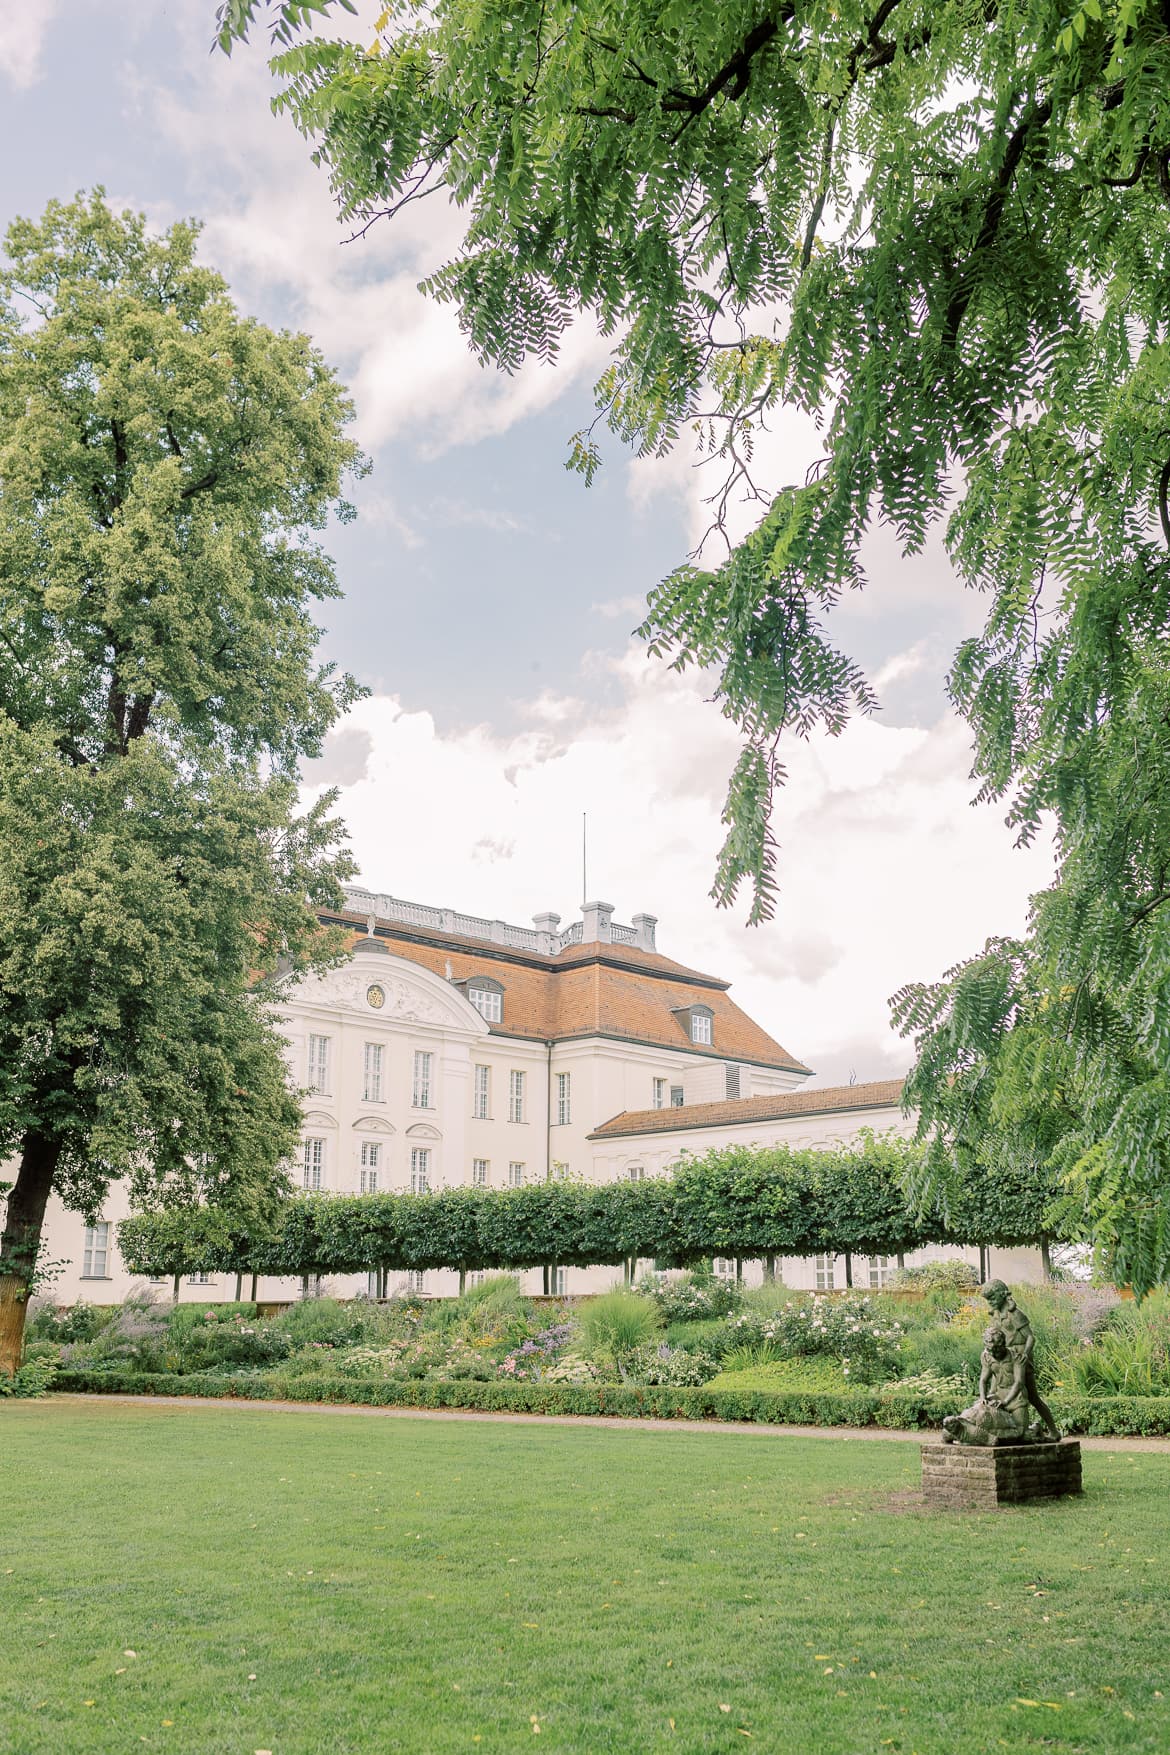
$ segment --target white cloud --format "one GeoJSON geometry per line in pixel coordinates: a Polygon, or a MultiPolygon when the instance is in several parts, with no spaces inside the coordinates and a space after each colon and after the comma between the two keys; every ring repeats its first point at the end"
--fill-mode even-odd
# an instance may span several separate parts
{"type": "Polygon", "coordinates": [[[33,85],[40,75],[40,57],[47,31],[58,10],[59,0],[8,0],[8,4],[0,12],[0,73],[16,88],[23,89],[33,85]]]}
{"type": "Polygon", "coordinates": [[[977,952],[989,935],[1022,929],[1029,894],[1052,877],[1049,845],[1016,852],[996,810],[970,807],[968,739],[949,715],[927,731],[870,720],[787,751],[790,777],[773,822],[781,850],[781,898],[775,922],[745,930],[746,905],[720,913],[709,900],[724,786],[738,747],[735,731],[705,696],[710,683],[693,673],[677,675],[632,649],[612,665],[621,703],[605,711],[542,694],[529,704],[531,731],[503,738],[482,727],[442,735],[428,713],[404,713],[391,697],[372,698],[357,705],[348,724],[369,734],[371,749],[362,777],[344,789],[342,803],[365,882],[377,890],[521,922],[550,907],[572,919],[581,891],[582,812],[588,814],[588,888],[616,905],[618,920],[644,909],[659,916],[659,946],[667,956],[731,980],[733,997],[791,1051],[830,1081],[888,1076],[906,1067],[911,1053],[888,1027],[887,999],[905,981],[937,978],[953,962],[977,952]]]}
{"type": "MultiPolygon", "coordinates": [[[[156,69],[130,67],[124,74],[128,97],[206,182],[203,257],[227,276],[241,302],[264,315],[289,310],[350,385],[357,411],[356,436],[370,450],[406,432],[425,458],[502,433],[598,375],[609,349],[590,321],[579,321],[563,338],[557,365],[530,361],[512,377],[476,363],[454,312],[419,293],[418,280],[457,252],[466,222],[456,207],[439,196],[406,209],[391,222],[377,221],[363,239],[347,242],[353,228],[340,225],[326,174],[311,164],[309,146],[285,117],[273,118],[268,107],[274,89],[260,37],[229,59],[208,50],[207,19],[193,14],[177,25],[184,47],[181,86],[160,81],[156,69]]],[[[160,224],[175,215],[159,212],[160,224]]]]}

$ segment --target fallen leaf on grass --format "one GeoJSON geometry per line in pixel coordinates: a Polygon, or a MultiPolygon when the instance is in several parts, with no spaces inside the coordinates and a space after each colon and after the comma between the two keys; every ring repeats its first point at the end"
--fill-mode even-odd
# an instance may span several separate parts
{"type": "Polygon", "coordinates": [[[730,1705],[725,1703],[719,1703],[719,1710],[723,1713],[728,1714],[731,1710],[730,1705]]]}

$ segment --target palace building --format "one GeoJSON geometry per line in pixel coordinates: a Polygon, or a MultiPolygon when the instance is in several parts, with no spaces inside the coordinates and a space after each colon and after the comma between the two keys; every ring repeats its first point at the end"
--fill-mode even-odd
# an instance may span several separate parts
{"type": "MultiPolygon", "coordinates": [[[[726,981],[666,958],[656,947],[656,917],[642,912],[623,926],[608,903],[589,903],[563,931],[558,914],[542,914],[523,927],[354,888],[342,914],[321,917],[352,932],[348,964],[298,981],[282,1009],[291,1083],[303,1093],[303,1139],[293,1181],[306,1192],[423,1191],[464,1184],[500,1188],[569,1175],[599,1182],[664,1174],[681,1155],[736,1143],[830,1144],[852,1140],[863,1129],[913,1131],[900,1106],[900,1081],[810,1089],[811,1070],[736,1006],[726,981]]],[[[52,1202],[41,1258],[67,1264],[50,1292],[58,1303],[117,1301],[137,1286],[117,1256],[116,1223],[127,1211],[123,1188],[113,1185],[100,1221],[90,1226],[52,1202]]],[[[789,1285],[831,1288],[843,1284],[839,1262],[819,1257],[783,1263],[789,1285]]],[[[615,1269],[554,1270],[550,1289],[565,1294],[605,1289],[615,1269]]],[[[234,1278],[201,1275],[183,1283],[184,1299],[231,1298],[234,1278]]],[[[996,1254],[996,1272],[1018,1279],[1038,1277],[1038,1258],[1029,1250],[996,1254]]],[[[403,1278],[401,1288],[437,1294],[455,1290],[455,1274],[436,1273],[403,1278]]],[[[882,1285],[894,1263],[862,1258],[853,1264],[855,1285],[882,1285]]],[[[262,1297],[296,1296],[297,1281],[262,1280],[262,1297]]],[[[330,1282],[341,1296],[373,1288],[353,1275],[330,1282]]],[[[964,1252],[931,1250],[907,1260],[964,1252]]]]}

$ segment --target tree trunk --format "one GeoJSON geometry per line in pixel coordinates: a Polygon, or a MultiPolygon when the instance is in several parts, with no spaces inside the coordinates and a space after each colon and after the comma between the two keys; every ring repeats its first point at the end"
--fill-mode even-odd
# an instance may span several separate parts
{"type": "Polygon", "coordinates": [[[243,1272],[242,1269],[237,1271],[234,1301],[238,1303],[242,1301],[243,1272]]]}
{"type": "Polygon", "coordinates": [[[1050,1241],[1047,1234],[1042,1234],[1039,1240],[1044,1280],[1050,1282],[1053,1278],[1053,1273],[1050,1249],[1050,1241]]]}
{"type": "Polygon", "coordinates": [[[777,1276],[776,1268],[777,1256],[770,1252],[763,1257],[763,1271],[764,1283],[770,1285],[775,1283],[777,1276]]]}
{"type": "Polygon", "coordinates": [[[36,1130],[30,1130],[24,1137],[19,1170],[8,1198],[6,1219],[0,1245],[0,1372],[14,1375],[20,1366],[28,1301],[37,1260],[45,1211],[61,1152],[61,1143],[36,1130]]]}
{"type": "Polygon", "coordinates": [[[903,1251],[898,1251],[896,1255],[896,1266],[899,1271],[903,1271],[905,1267],[905,1257],[903,1251]]]}
{"type": "Polygon", "coordinates": [[[251,1277],[251,1282],[250,1299],[254,1304],[257,1300],[258,1273],[253,1273],[251,1277]]]}
{"type": "Polygon", "coordinates": [[[459,1270],[458,1287],[458,1294],[461,1299],[464,1296],[466,1288],[466,1269],[461,1266],[459,1270]]]}
{"type": "Polygon", "coordinates": [[[177,1306],[180,1299],[180,1293],[181,1275],[177,1272],[173,1275],[172,1290],[172,1303],[177,1306]]]}
{"type": "Polygon", "coordinates": [[[846,1287],[851,1290],[853,1286],[852,1267],[852,1253],[848,1250],[844,1252],[846,1287]]]}

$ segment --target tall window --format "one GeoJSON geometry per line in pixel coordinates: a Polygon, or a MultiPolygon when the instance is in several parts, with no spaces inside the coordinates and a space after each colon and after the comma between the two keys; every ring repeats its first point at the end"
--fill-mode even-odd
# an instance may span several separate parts
{"type": "Polygon", "coordinates": [[[886,1285],[890,1277],[892,1270],[891,1258],[886,1255],[868,1257],[868,1284],[871,1289],[880,1289],[886,1285]]]}
{"type": "Polygon", "coordinates": [[[562,1297],[567,1296],[567,1271],[564,1267],[556,1266],[550,1266],[548,1273],[549,1294],[553,1296],[562,1297]]]}
{"type": "Polygon", "coordinates": [[[414,1057],[412,1103],[415,1108],[428,1109],[432,1107],[432,1087],[433,1053],[416,1050],[414,1057]]]}
{"type": "Polygon", "coordinates": [[[557,1090],[557,1125],[566,1125],[570,1123],[571,1109],[571,1075],[567,1072],[556,1074],[557,1090]]]}
{"type": "Polygon", "coordinates": [[[554,1160],[550,1168],[548,1179],[552,1181],[564,1181],[568,1179],[569,1173],[569,1165],[567,1161],[554,1160]]]}
{"type": "Polygon", "coordinates": [[[834,1283],[835,1255],[822,1254],[814,1256],[814,1264],[815,1286],[816,1290],[834,1290],[834,1283]]]}
{"type": "Polygon", "coordinates": [[[484,1187],[489,1185],[490,1177],[490,1161],[484,1158],[473,1158],[472,1165],[472,1185],[478,1187],[484,1187]]]}
{"type": "Polygon", "coordinates": [[[429,1179],[430,1149],[414,1147],[411,1151],[411,1193],[422,1194],[429,1191],[429,1179]]]}
{"type": "Polygon", "coordinates": [[[508,1174],[508,1186],[513,1187],[523,1187],[525,1182],[525,1166],[523,1162],[511,1161],[509,1165],[508,1174]]]}
{"type": "Polygon", "coordinates": [[[99,1221],[85,1228],[82,1278],[108,1278],[110,1222],[99,1221]]]}
{"type": "Polygon", "coordinates": [[[367,1042],[364,1047],[364,1068],[363,1101],[377,1103],[383,1102],[383,1045],[367,1042]]]}
{"type": "Polygon", "coordinates": [[[324,1181],[325,1159],[325,1139],[311,1136],[304,1141],[303,1164],[303,1186],[306,1190],[315,1191],[321,1189],[324,1181]]]}
{"type": "Polygon", "coordinates": [[[653,1081],[653,1101],[652,1105],[656,1110],[667,1106],[668,1082],[666,1078],[656,1077],[653,1081]]]}
{"type": "Polygon", "coordinates": [[[710,1044],[712,1040],[712,1017],[702,1012],[693,1012],[691,1016],[691,1030],[692,1042],[698,1044],[710,1044]]]}
{"type": "Polygon", "coordinates": [[[512,1070],[509,1076],[509,1113],[508,1118],[510,1122],[521,1123],[525,1121],[525,1096],[526,1074],[522,1071],[512,1070]]]}
{"type": "Polygon", "coordinates": [[[716,1257],[713,1261],[713,1273],[718,1277],[735,1280],[736,1268],[734,1258],[726,1258],[716,1257]]]}
{"type": "Polygon", "coordinates": [[[323,1035],[309,1034],[309,1090],[317,1094],[328,1094],[330,1086],[330,1038],[323,1035]]]}
{"type": "Polygon", "coordinates": [[[424,1273],[420,1270],[409,1270],[406,1277],[406,1286],[408,1294],[415,1295],[422,1295],[424,1291],[424,1273]]]}
{"type": "Polygon", "coordinates": [[[488,1119],[490,1114],[490,1068],[486,1065],[476,1065],[474,1069],[473,1100],[473,1117],[479,1119],[488,1119]]]}
{"type": "Polygon", "coordinates": [[[360,1193],[372,1193],[377,1191],[381,1157],[381,1142],[363,1142],[361,1146],[360,1193]]]}
{"type": "Polygon", "coordinates": [[[468,986],[468,1000],[487,1022],[502,1022],[502,994],[499,990],[475,986],[468,986]]]}
{"type": "Polygon", "coordinates": [[[684,1087],[680,1085],[672,1085],[670,1088],[670,1106],[679,1107],[684,1106],[684,1087]]]}
{"type": "Polygon", "coordinates": [[[736,1064],[726,1064],[725,1069],[725,1095],[727,1099],[732,1100],[739,1099],[741,1095],[741,1067],[736,1064]]]}

